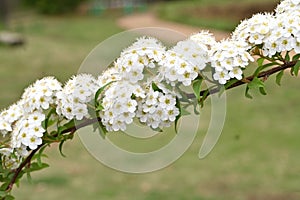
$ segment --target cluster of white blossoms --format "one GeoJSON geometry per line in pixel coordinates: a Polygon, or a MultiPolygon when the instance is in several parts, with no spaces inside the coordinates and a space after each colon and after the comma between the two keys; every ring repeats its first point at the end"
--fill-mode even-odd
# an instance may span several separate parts
{"type": "Polygon", "coordinates": [[[160,69],[160,76],[169,84],[173,86],[178,82],[182,83],[183,85],[187,86],[191,85],[191,83],[206,66],[209,61],[208,50],[205,45],[199,45],[197,42],[190,39],[186,39],[188,40],[178,42],[173,48],[167,51],[164,58],[158,63],[161,65],[160,69]]]}
{"type": "Polygon", "coordinates": [[[180,114],[176,91],[178,85],[190,86],[195,79],[199,77],[204,78],[202,72],[211,66],[212,72],[212,80],[217,84],[225,84],[232,79],[242,80],[243,76],[243,69],[254,60],[251,54],[253,48],[257,47],[262,50],[264,56],[278,56],[278,53],[293,51],[298,54],[300,50],[300,0],[284,0],[279,4],[274,13],[257,14],[241,23],[232,34],[231,38],[217,42],[209,32],[202,32],[192,35],[188,39],[179,42],[169,50],[156,39],[149,37],[140,38],[122,52],[119,58],[113,63],[113,67],[107,69],[103,74],[96,78],[88,74],[80,74],[71,78],[64,86],[53,77],[47,77],[37,81],[26,89],[20,101],[0,113],[0,132],[4,139],[9,139],[7,143],[1,143],[1,160],[7,168],[16,168],[23,158],[28,155],[29,151],[37,149],[43,142],[43,137],[46,131],[45,121],[47,113],[54,113],[58,122],[68,122],[72,120],[83,120],[95,116],[91,111],[98,113],[105,128],[109,131],[124,131],[129,124],[136,118],[142,123],[154,129],[170,126],[180,114]],[[95,96],[98,91],[102,91],[95,103],[95,96]],[[95,104],[100,107],[95,108],[95,104]]]}
{"type": "Polygon", "coordinates": [[[275,8],[276,13],[282,13],[287,12],[291,13],[294,12],[298,12],[298,13],[300,12],[299,8],[300,4],[300,0],[283,0],[285,1],[280,1],[282,2],[278,5],[276,9],[275,8]]]}
{"type": "Polygon", "coordinates": [[[61,90],[61,83],[60,83],[53,77],[45,77],[44,79],[38,80],[32,85],[27,88],[23,94],[22,97],[24,111],[27,113],[31,113],[35,110],[47,110],[51,104],[53,104],[56,98],[57,92],[61,90]]]}
{"type": "Polygon", "coordinates": [[[146,94],[146,98],[145,98],[138,102],[138,107],[137,116],[141,122],[154,129],[164,127],[169,127],[179,114],[179,110],[176,106],[176,96],[169,91],[165,89],[164,88],[163,92],[159,91],[154,91],[152,87],[150,87],[147,92],[146,94]]]}
{"type": "Polygon", "coordinates": [[[98,88],[97,80],[91,75],[87,74],[79,74],[79,75],[72,77],[65,85],[62,90],[57,93],[57,105],[56,110],[57,114],[63,116],[69,120],[73,119],[80,120],[89,116],[88,109],[88,103],[93,99],[98,88]]]}
{"type": "Polygon", "coordinates": [[[101,121],[108,131],[117,131],[122,130],[122,131],[126,130],[126,125],[132,123],[135,116],[135,112],[137,107],[137,101],[133,97],[133,96],[138,99],[141,98],[145,98],[145,93],[143,89],[137,84],[134,85],[127,81],[122,81],[120,82],[116,82],[111,84],[104,94],[104,98],[102,99],[102,103],[103,109],[100,113],[101,121]]]}
{"type": "Polygon", "coordinates": [[[37,81],[25,90],[20,101],[7,109],[2,111],[0,115],[0,133],[2,133],[3,137],[9,137],[10,139],[9,143],[1,150],[4,151],[1,158],[4,162],[5,166],[9,168],[15,168],[22,158],[28,155],[28,150],[32,150],[36,149],[38,145],[42,144],[42,138],[45,131],[41,124],[45,119],[44,111],[48,110],[51,106],[55,106],[57,92],[61,90],[61,85],[54,77],[46,77],[37,81]]]}
{"type": "Polygon", "coordinates": [[[122,80],[128,81],[134,84],[144,79],[144,68],[148,68],[152,69],[156,67],[156,63],[160,61],[163,57],[165,53],[165,48],[157,39],[144,37],[138,39],[135,43],[123,51],[120,56],[115,63],[115,67],[118,71],[122,80]]]}
{"type": "Polygon", "coordinates": [[[262,45],[263,54],[266,56],[271,57],[278,53],[295,50],[295,53],[300,53],[300,33],[299,29],[300,23],[300,0],[287,0],[281,2],[277,7],[274,13],[255,14],[252,18],[243,21],[235,30],[232,35],[233,40],[243,40],[248,43],[250,49],[257,45],[262,45]]]}
{"type": "Polygon", "coordinates": [[[240,80],[242,79],[242,68],[245,68],[249,63],[249,61],[255,61],[247,51],[248,47],[248,43],[241,41],[227,40],[223,40],[223,41],[216,43],[211,52],[212,60],[210,65],[214,68],[214,72],[213,76],[214,80],[216,80],[221,84],[225,84],[229,80],[233,78],[240,80]]]}

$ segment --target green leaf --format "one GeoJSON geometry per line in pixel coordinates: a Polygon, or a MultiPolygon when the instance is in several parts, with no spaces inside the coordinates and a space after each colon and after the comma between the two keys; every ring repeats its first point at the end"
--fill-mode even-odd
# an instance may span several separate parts
{"type": "Polygon", "coordinates": [[[176,116],[175,123],[175,130],[176,134],[178,131],[177,127],[178,123],[178,121],[180,118],[182,114],[182,110],[180,102],[177,96],[176,99],[176,105],[175,105],[179,110],[179,115],[176,116]]]}
{"type": "Polygon", "coordinates": [[[16,198],[11,195],[7,195],[5,196],[4,196],[3,200],[16,200],[14,199],[16,198]]]}
{"type": "Polygon", "coordinates": [[[95,103],[97,103],[98,98],[102,92],[103,92],[105,88],[114,82],[116,81],[112,81],[106,84],[100,88],[99,88],[95,94],[95,103]]]}
{"type": "Polygon", "coordinates": [[[156,91],[163,93],[163,92],[153,81],[152,84],[152,88],[155,92],[156,91]]]}
{"type": "Polygon", "coordinates": [[[62,157],[66,157],[66,155],[62,152],[63,148],[63,146],[66,140],[62,140],[59,144],[59,151],[62,157]]]}
{"type": "Polygon", "coordinates": [[[49,167],[49,165],[45,163],[44,163],[40,166],[35,162],[30,164],[30,168],[26,168],[24,171],[25,173],[30,172],[32,172],[44,169],[45,168],[49,167]]]}
{"type": "Polygon", "coordinates": [[[260,87],[259,90],[262,95],[267,95],[267,94],[264,87],[260,87]]]}
{"type": "Polygon", "coordinates": [[[245,97],[250,98],[248,99],[253,99],[253,98],[249,93],[250,87],[249,89],[248,84],[245,91],[245,97]]]}
{"type": "Polygon", "coordinates": [[[290,60],[289,51],[287,51],[285,57],[285,61],[289,62],[290,60]]]}
{"type": "Polygon", "coordinates": [[[276,65],[278,65],[278,63],[274,62],[270,63],[268,63],[262,66],[263,68],[263,69],[276,65]]]}
{"type": "Polygon", "coordinates": [[[52,110],[51,108],[47,115],[45,119],[42,123],[42,127],[45,129],[46,129],[53,124],[53,120],[50,120],[51,116],[51,115],[56,113],[56,108],[52,108],[52,110]]]}
{"type": "Polygon", "coordinates": [[[182,107],[181,107],[181,111],[179,112],[181,112],[181,116],[184,116],[192,114],[184,108],[182,107]]]}
{"type": "Polygon", "coordinates": [[[292,67],[292,73],[296,76],[298,76],[300,65],[300,60],[298,60],[296,64],[292,67]]]}
{"type": "Polygon", "coordinates": [[[158,132],[162,132],[164,131],[160,128],[158,127],[156,128],[152,128],[150,125],[150,128],[154,131],[158,132]]]}
{"type": "Polygon", "coordinates": [[[102,104],[101,103],[97,105],[99,106],[96,107],[96,112],[102,111],[104,108],[102,104]]]}
{"type": "Polygon", "coordinates": [[[284,71],[283,70],[279,72],[276,76],[276,83],[280,86],[281,85],[281,81],[284,74],[284,71]]]}
{"type": "Polygon", "coordinates": [[[248,84],[249,89],[257,89],[263,87],[264,87],[264,82],[258,78],[256,77],[254,77],[252,81],[249,83],[248,84]]]}
{"type": "Polygon", "coordinates": [[[297,54],[293,56],[292,60],[294,61],[299,60],[300,56],[300,54],[297,54]]]}
{"type": "Polygon", "coordinates": [[[26,175],[27,175],[27,179],[29,183],[32,183],[32,178],[30,172],[27,172],[26,175]]]}
{"type": "MultiPolygon", "coordinates": [[[[194,101],[193,103],[194,113],[197,115],[201,114],[200,113],[197,108],[198,108],[198,104],[199,106],[198,101],[194,101]]],[[[183,108],[182,107],[182,109],[183,109],[183,108]]]]}
{"type": "Polygon", "coordinates": [[[95,128],[98,129],[100,135],[104,140],[106,136],[108,131],[107,131],[105,127],[100,120],[98,123],[94,123],[96,124],[94,125],[98,127],[95,128]],[[98,124],[98,126],[96,125],[98,124]]]}
{"type": "Polygon", "coordinates": [[[201,85],[203,80],[202,78],[197,78],[199,79],[195,79],[192,83],[193,91],[194,91],[194,95],[195,95],[198,101],[200,98],[201,85]]]}
{"type": "Polygon", "coordinates": [[[265,59],[266,58],[262,58],[262,57],[258,59],[257,58],[257,63],[259,67],[262,66],[265,59]]]}
{"type": "Polygon", "coordinates": [[[71,128],[75,127],[75,120],[73,120],[75,119],[71,120],[65,124],[59,127],[58,128],[58,135],[61,135],[62,132],[71,128]]]}

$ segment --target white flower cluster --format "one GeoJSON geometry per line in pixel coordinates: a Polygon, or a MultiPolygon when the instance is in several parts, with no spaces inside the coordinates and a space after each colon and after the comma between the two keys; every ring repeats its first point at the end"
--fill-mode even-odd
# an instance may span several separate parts
{"type": "Polygon", "coordinates": [[[6,167],[11,168],[15,168],[22,158],[28,154],[28,150],[32,150],[36,149],[38,145],[42,144],[42,138],[45,131],[41,124],[45,119],[44,111],[48,109],[55,104],[57,92],[61,89],[61,84],[57,80],[52,77],[46,77],[37,81],[26,89],[23,94],[21,100],[17,103],[11,106],[6,110],[2,111],[0,115],[0,133],[2,133],[3,137],[9,137],[10,139],[8,146],[0,150],[4,151],[1,158],[4,162],[6,167]]]}
{"type": "Polygon", "coordinates": [[[110,87],[105,91],[104,97],[102,101],[102,105],[104,109],[100,113],[101,121],[108,131],[117,131],[122,130],[123,132],[126,128],[126,125],[132,123],[134,118],[137,105],[137,101],[133,99],[133,95],[137,98],[145,98],[145,93],[141,87],[137,84],[134,85],[129,82],[125,81],[118,82],[112,83],[110,87]]]}
{"type": "Polygon", "coordinates": [[[242,21],[240,25],[238,25],[232,35],[232,39],[236,41],[240,40],[244,40],[245,41],[249,44],[249,48],[253,47],[254,45],[258,45],[263,43],[264,39],[268,37],[269,33],[273,31],[273,25],[275,22],[275,17],[271,14],[266,13],[264,14],[254,14],[252,18],[242,21]]]}
{"type": "Polygon", "coordinates": [[[153,91],[152,86],[147,93],[145,98],[138,102],[138,107],[137,116],[141,122],[155,129],[159,127],[169,127],[179,114],[179,110],[176,106],[176,96],[169,91],[164,89],[164,92],[157,91],[153,91]]]}
{"type": "Polygon", "coordinates": [[[65,85],[61,91],[57,93],[57,106],[56,111],[58,115],[63,115],[66,119],[70,120],[72,119],[81,120],[84,118],[89,116],[88,109],[88,103],[93,99],[98,88],[97,80],[91,75],[87,74],[79,74],[79,75],[72,77],[65,85]]]}
{"type": "Polygon", "coordinates": [[[276,13],[282,13],[287,12],[291,13],[294,12],[298,12],[299,14],[300,10],[299,8],[300,6],[300,0],[285,0],[283,1],[278,5],[276,9],[275,8],[276,13]]]}
{"type": "Polygon", "coordinates": [[[247,51],[248,47],[247,43],[242,41],[227,40],[223,40],[223,41],[216,43],[212,50],[212,58],[211,65],[214,69],[213,79],[216,80],[221,84],[225,84],[229,79],[234,78],[238,80],[242,80],[242,68],[245,68],[249,63],[249,61],[255,61],[247,51]]]}
{"type": "Polygon", "coordinates": [[[299,29],[300,23],[300,0],[287,0],[281,2],[276,9],[276,13],[272,13],[256,14],[251,18],[242,22],[231,35],[234,40],[238,40],[242,39],[247,42],[250,49],[256,45],[262,45],[263,53],[266,56],[271,57],[278,53],[294,50],[296,53],[300,53],[300,33],[299,29]]]}
{"type": "Polygon", "coordinates": [[[96,100],[99,102],[99,113],[102,123],[108,131],[124,131],[127,125],[132,123],[134,118],[138,118],[140,122],[156,129],[170,126],[180,113],[177,103],[175,88],[178,84],[189,86],[210,65],[213,70],[212,79],[220,84],[225,84],[231,79],[241,80],[243,76],[243,70],[253,59],[249,53],[255,47],[261,48],[264,55],[271,57],[285,51],[293,51],[300,54],[300,0],[285,0],[280,3],[274,14],[256,14],[251,18],[242,22],[233,33],[230,39],[216,42],[214,37],[208,32],[202,32],[192,35],[189,39],[179,42],[172,48],[168,50],[156,39],[148,37],[139,38],[135,43],[123,51],[112,67],[108,69],[96,79],[90,74],[80,74],[71,78],[63,87],[54,77],[47,77],[37,81],[25,90],[20,101],[0,113],[0,132],[4,138],[10,138],[9,143],[0,147],[1,159],[7,168],[16,168],[29,151],[37,149],[42,142],[46,130],[43,126],[47,112],[56,110],[56,118],[67,121],[74,120],[81,120],[91,117],[89,106],[94,106],[95,93],[102,87],[103,91],[96,100]],[[165,84],[170,84],[167,88],[165,84]]]}
{"type": "Polygon", "coordinates": [[[190,39],[178,42],[176,46],[166,52],[164,59],[160,61],[160,72],[161,76],[165,79],[165,81],[173,86],[178,82],[182,83],[183,85],[187,86],[191,85],[191,83],[198,75],[198,73],[206,67],[206,65],[209,61],[208,51],[207,47],[202,47],[206,45],[200,45],[196,42],[190,39]]]}
{"type": "Polygon", "coordinates": [[[46,77],[42,79],[37,81],[31,86],[27,88],[22,96],[24,111],[28,113],[32,112],[35,110],[44,110],[48,109],[50,105],[54,103],[56,97],[57,91],[61,91],[61,85],[55,78],[51,77],[46,77]]]}
{"type": "Polygon", "coordinates": [[[122,80],[128,81],[134,84],[144,79],[144,67],[152,69],[156,67],[156,63],[160,61],[163,57],[165,53],[165,48],[157,39],[144,37],[139,39],[131,46],[123,51],[120,56],[115,63],[115,67],[120,74],[122,80]]]}

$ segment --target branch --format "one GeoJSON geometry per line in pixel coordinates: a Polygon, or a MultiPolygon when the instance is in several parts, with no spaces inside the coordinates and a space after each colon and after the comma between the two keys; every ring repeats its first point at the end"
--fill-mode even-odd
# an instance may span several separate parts
{"type": "Polygon", "coordinates": [[[88,119],[82,123],[78,125],[74,125],[76,126],[70,128],[63,131],[62,132],[61,134],[70,133],[68,132],[73,133],[75,132],[81,128],[82,128],[95,123],[100,121],[102,119],[99,117],[96,118],[88,119]]]}
{"type": "MultiPolygon", "coordinates": [[[[23,168],[30,162],[34,155],[39,149],[45,145],[46,144],[41,144],[43,145],[38,146],[38,148],[32,151],[29,155],[20,165],[15,171],[13,176],[9,184],[6,189],[7,192],[11,190],[23,168]]],[[[260,78],[267,78],[273,74],[286,69],[291,68],[296,65],[297,61],[292,61],[282,64],[282,65],[259,73],[256,77],[260,78]]],[[[82,123],[76,126],[67,129],[61,132],[63,133],[60,134],[64,134],[68,133],[72,134],[74,133],[81,128],[82,128],[100,121],[102,119],[99,117],[95,118],[86,120],[82,123]]],[[[252,81],[255,77],[255,76],[252,75],[238,81],[226,88],[226,90],[234,88],[252,81]]],[[[213,88],[215,89],[207,90],[209,89],[200,91],[200,96],[202,96],[206,93],[209,92],[206,97],[208,97],[208,96],[219,92],[219,88],[213,88]]],[[[187,97],[191,99],[196,97],[195,96],[194,94],[187,94],[187,97]]]]}
{"type": "MultiPolygon", "coordinates": [[[[295,61],[287,62],[277,67],[264,71],[260,72],[256,77],[259,78],[267,78],[272,75],[276,73],[286,69],[291,68],[296,65],[297,61],[298,62],[297,60],[295,61]]],[[[226,90],[231,89],[237,87],[241,85],[247,84],[247,83],[252,81],[255,77],[255,76],[252,75],[247,77],[242,80],[240,80],[238,81],[226,88],[226,90]]],[[[215,88],[213,89],[208,89],[200,91],[200,96],[204,96],[204,94],[206,94],[206,98],[210,95],[214,94],[219,92],[220,90],[219,88],[215,88]]],[[[193,94],[187,94],[186,96],[190,99],[196,98],[195,97],[195,95],[193,94]]]]}
{"type": "Polygon", "coordinates": [[[6,192],[11,191],[20,173],[25,166],[29,163],[30,163],[31,160],[34,155],[44,144],[41,145],[36,148],[38,149],[33,150],[28,156],[20,165],[16,170],[15,169],[14,175],[11,180],[9,184],[6,189],[6,192]]]}
{"type": "MultiPolygon", "coordinates": [[[[43,144],[39,146],[38,145],[37,149],[33,150],[14,172],[14,175],[11,180],[6,189],[7,192],[12,190],[13,186],[15,183],[18,177],[22,170],[27,164],[31,162],[31,160],[35,154],[36,153],[37,153],[39,149],[43,147],[46,144],[43,144]]],[[[64,134],[68,133],[72,134],[74,133],[81,128],[82,128],[95,123],[101,120],[101,118],[97,117],[99,118],[88,119],[82,123],[78,125],[65,130],[61,133],[64,134]]]]}

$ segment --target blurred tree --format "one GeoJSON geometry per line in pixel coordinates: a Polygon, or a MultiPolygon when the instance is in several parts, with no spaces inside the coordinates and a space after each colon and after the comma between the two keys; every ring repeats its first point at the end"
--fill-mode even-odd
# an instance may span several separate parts
{"type": "Polygon", "coordinates": [[[0,0],[0,23],[3,23],[4,26],[7,26],[8,24],[8,15],[9,11],[8,0],[0,0]]]}
{"type": "Polygon", "coordinates": [[[70,12],[77,8],[79,5],[81,3],[86,0],[23,0],[23,1],[26,5],[35,7],[39,12],[46,14],[59,14],[63,13],[70,12]]]}

